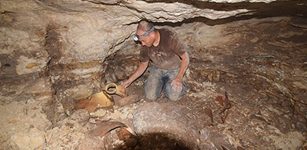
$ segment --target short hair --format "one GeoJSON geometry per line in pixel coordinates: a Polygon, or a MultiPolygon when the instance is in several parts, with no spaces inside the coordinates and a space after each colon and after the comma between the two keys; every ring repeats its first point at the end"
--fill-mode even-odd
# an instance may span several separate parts
{"type": "Polygon", "coordinates": [[[137,30],[148,31],[154,27],[153,23],[147,20],[142,20],[138,23],[137,30]]]}

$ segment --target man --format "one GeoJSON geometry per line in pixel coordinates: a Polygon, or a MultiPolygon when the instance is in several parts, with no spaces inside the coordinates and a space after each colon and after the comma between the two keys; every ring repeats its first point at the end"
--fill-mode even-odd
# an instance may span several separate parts
{"type": "Polygon", "coordinates": [[[181,98],[185,91],[185,88],[183,84],[183,77],[189,63],[189,55],[185,50],[183,44],[179,40],[175,33],[167,29],[155,29],[153,24],[145,20],[139,22],[136,32],[134,36],[134,40],[140,42],[143,46],[140,53],[140,64],[135,72],[125,81],[120,84],[126,88],[135,80],[144,73],[144,72],[149,65],[150,60],[151,62],[151,66],[149,69],[150,74],[145,82],[145,94],[146,98],[152,100],[156,100],[160,96],[161,92],[165,92],[165,95],[171,100],[175,101],[181,98]]]}

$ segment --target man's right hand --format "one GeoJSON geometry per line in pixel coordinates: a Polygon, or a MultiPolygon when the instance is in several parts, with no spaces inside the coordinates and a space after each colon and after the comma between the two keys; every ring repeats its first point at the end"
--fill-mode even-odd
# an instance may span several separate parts
{"type": "Polygon", "coordinates": [[[126,80],[122,82],[121,81],[121,85],[125,88],[126,88],[132,83],[127,80],[126,80]]]}
{"type": "Polygon", "coordinates": [[[121,85],[126,88],[135,80],[144,73],[144,72],[148,66],[149,61],[144,62],[140,63],[139,67],[137,69],[129,78],[129,79],[122,82],[121,85]]]}

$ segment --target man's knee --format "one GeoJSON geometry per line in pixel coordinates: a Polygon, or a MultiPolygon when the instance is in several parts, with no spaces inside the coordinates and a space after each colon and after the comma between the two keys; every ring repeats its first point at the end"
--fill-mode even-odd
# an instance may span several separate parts
{"type": "Polygon", "coordinates": [[[145,91],[145,95],[146,99],[153,101],[157,99],[158,97],[155,92],[145,91]]]}
{"type": "Polygon", "coordinates": [[[156,100],[158,97],[160,92],[158,92],[162,90],[161,89],[160,85],[155,83],[156,84],[151,84],[147,82],[145,85],[145,86],[144,90],[146,99],[152,100],[156,100]]]}
{"type": "Polygon", "coordinates": [[[171,89],[171,87],[170,87],[166,89],[166,93],[165,93],[167,98],[171,100],[172,101],[176,101],[180,99],[181,95],[181,91],[176,91],[171,89]]]}
{"type": "Polygon", "coordinates": [[[179,95],[169,95],[168,98],[169,99],[172,101],[176,101],[180,100],[181,96],[179,95]]]}
{"type": "Polygon", "coordinates": [[[185,87],[182,87],[182,89],[178,91],[172,88],[173,87],[169,84],[166,85],[165,93],[169,100],[170,99],[172,101],[176,101],[180,100],[182,96],[183,96],[185,92],[183,91],[185,91],[185,87]]]}

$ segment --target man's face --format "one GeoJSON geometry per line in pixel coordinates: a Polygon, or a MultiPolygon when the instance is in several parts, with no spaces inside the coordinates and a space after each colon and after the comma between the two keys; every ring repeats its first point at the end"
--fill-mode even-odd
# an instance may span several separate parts
{"type": "Polygon", "coordinates": [[[139,40],[143,46],[151,47],[153,45],[154,39],[152,32],[152,31],[150,32],[141,30],[137,30],[136,34],[139,38],[139,40]]]}

